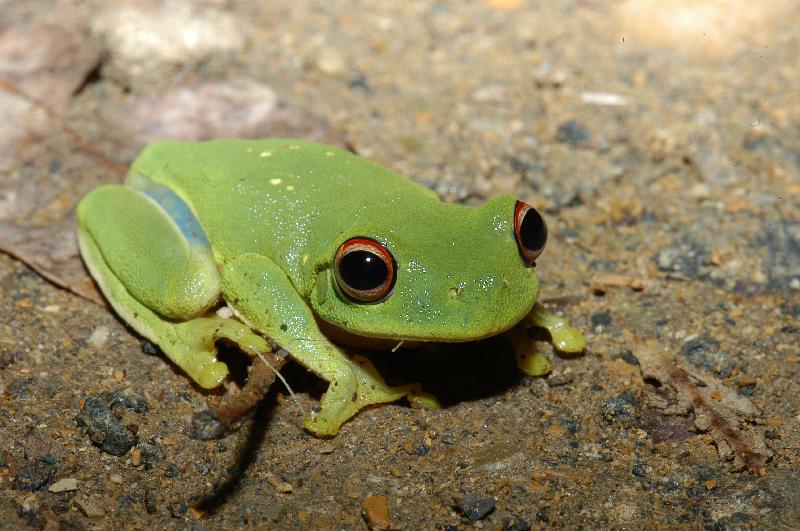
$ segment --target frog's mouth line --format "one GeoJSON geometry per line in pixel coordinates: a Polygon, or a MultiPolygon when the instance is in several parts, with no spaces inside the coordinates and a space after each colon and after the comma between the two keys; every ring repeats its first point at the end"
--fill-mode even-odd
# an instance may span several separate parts
{"type": "Polygon", "coordinates": [[[362,335],[349,331],[330,323],[315,315],[316,320],[322,334],[336,344],[349,347],[371,350],[396,350],[400,344],[403,348],[412,347],[425,343],[435,343],[446,344],[475,342],[502,334],[514,326],[514,322],[508,327],[485,335],[460,339],[420,338],[386,337],[362,335]]]}

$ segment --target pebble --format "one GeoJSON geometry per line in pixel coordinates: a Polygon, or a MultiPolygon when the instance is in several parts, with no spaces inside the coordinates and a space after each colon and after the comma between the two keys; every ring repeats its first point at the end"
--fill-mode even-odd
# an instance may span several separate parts
{"type": "MultiPolygon", "coordinates": [[[[8,24],[0,31],[0,76],[15,83],[30,96],[44,100],[52,107],[58,108],[66,103],[74,92],[83,82],[87,74],[97,65],[99,55],[94,43],[80,31],[72,31],[67,21],[62,21],[63,26],[47,24],[36,25],[8,24]]],[[[15,126],[19,127],[19,123],[11,122],[15,126]]]]}
{"type": "Polygon", "coordinates": [[[316,57],[316,65],[321,72],[332,75],[342,74],[346,67],[346,62],[342,53],[337,49],[330,47],[325,47],[320,49],[316,57]]]}
{"type": "Polygon", "coordinates": [[[733,367],[731,361],[727,359],[727,354],[720,351],[720,345],[717,341],[710,337],[705,335],[697,335],[695,336],[690,336],[684,343],[681,348],[680,354],[688,358],[693,364],[710,371],[715,372],[722,378],[726,378],[731,375],[733,367]]]}
{"type": "Polygon", "coordinates": [[[119,474],[113,474],[109,476],[109,480],[113,483],[118,485],[123,483],[123,477],[119,474]]]}
{"type": "Polygon", "coordinates": [[[53,493],[57,493],[69,491],[73,491],[77,489],[78,482],[76,478],[64,478],[57,481],[49,486],[48,490],[53,493]]]}
{"type": "Polygon", "coordinates": [[[603,311],[591,314],[591,323],[593,328],[610,326],[612,323],[612,318],[611,314],[607,311],[603,311]]]}
{"type": "Polygon", "coordinates": [[[553,372],[548,377],[545,381],[548,387],[557,387],[571,383],[574,379],[574,374],[572,370],[568,368],[566,368],[559,364],[553,372]]]}
{"type": "Polygon", "coordinates": [[[107,343],[110,335],[110,331],[108,327],[104,326],[100,326],[95,329],[90,336],[88,340],[88,343],[97,349],[103,348],[107,343]]]}
{"type": "Polygon", "coordinates": [[[587,104],[605,106],[625,106],[629,104],[629,99],[626,97],[616,93],[606,92],[601,92],[588,91],[581,93],[581,102],[587,104]]]}
{"type": "Polygon", "coordinates": [[[88,498],[79,498],[74,501],[80,510],[86,517],[91,518],[100,518],[104,516],[105,512],[103,508],[99,506],[92,500],[88,498]]]}
{"type": "Polygon", "coordinates": [[[124,397],[114,394],[105,394],[100,396],[94,396],[87,399],[81,411],[76,418],[78,425],[84,427],[93,443],[106,453],[117,456],[125,455],[138,441],[138,437],[129,433],[114,413],[111,408],[123,406],[138,412],[145,412],[147,403],[143,399],[124,397]]]}
{"type": "Polygon", "coordinates": [[[389,509],[388,497],[383,495],[369,495],[362,502],[362,514],[370,530],[376,531],[380,531],[392,529],[392,524],[389,509]]]}
{"type": "Polygon", "coordinates": [[[293,486],[289,483],[283,480],[272,474],[268,474],[266,477],[267,481],[273,486],[278,493],[282,493],[287,494],[293,492],[293,486]]]}
{"type": "Polygon", "coordinates": [[[629,417],[638,401],[635,395],[629,391],[624,391],[615,398],[604,401],[601,406],[602,416],[608,421],[629,417]]]}
{"type": "Polygon", "coordinates": [[[145,493],[145,509],[148,514],[153,514],[157,512],[159,499],[158,491],[154,489],[148,489],[145,493]]]}
{"type": "Polygon", "coordinates": [[[168,4],[154,0],[146,0],[140,2],[113,3],[93,19],[91,26],[94,36],[102,38],[105,42],[116,73],[122,73],[128,80],[144,76],[156,76],[177,65],[185,68],[216,56],[239,53],[245,45],[245,32],[241,22],[228,13],[221,10],[205,7],[201,9],[186,0],[174,0],[168,4]]]}
{"type": "Polygon", "coordinates": [[[50,481],[54,473],[54,466],[42,461],[35,461],[28,464],[18,471],[11,483],[12,488],[16,490],[31,491],[31,492],[39,490],[50,481]]]}
{"type": "Polygon", "coordinates": [[[328,442],[324,442],[326,443],[323,443],[319,446],[318,451],[321,454],[330,454],[334,452],[336,448],[334,444],[328,442]]]}
{"type": "Polygon", "coordinates": [[[470,495],[466,495],[457,502],[455,508],[465,516],[469,520],[474,522],[483,519],[495,509],[496,502],[493,497],[488,496],[470,495]]]}
{"type": "Polygon", "coordinates": [[[586,144],[591,140],[591,135],[584,125],[574,120],[568,120],[559,126],[556,133],[556,139],[560,142],[575,146],[586,144]]]}

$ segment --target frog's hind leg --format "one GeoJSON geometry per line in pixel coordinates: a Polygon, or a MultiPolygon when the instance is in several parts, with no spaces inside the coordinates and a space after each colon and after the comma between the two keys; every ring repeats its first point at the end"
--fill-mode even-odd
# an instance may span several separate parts
{"type": "Polygon", "coordinates": [[[224,338],[240,345],[246,353],[269,352],[269,347],[265,340],[236,320],[223,318],[209,312],[218,302],[220,295],[220,277],[209,246],[196,221],[186,221],[191,214],[182,202],[170,192],[157,200],[150,195],[126,186],[110,185],[94,189],[79,205],[77,211],[79,245],[84,262],[115,311],[140,334],[160,346],[164,353],[202,387],[212,388],[218,385],[228,373],[227,366],[216,359],[216,340],[224,338]]]}

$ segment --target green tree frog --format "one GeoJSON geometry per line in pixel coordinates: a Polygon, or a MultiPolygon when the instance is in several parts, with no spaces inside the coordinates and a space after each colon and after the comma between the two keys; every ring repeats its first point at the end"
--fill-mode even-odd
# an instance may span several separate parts
{"type": "Polygon", "coordinates": [[[535,209],[511,196],[498,197],[479,207],[443,203],[432,191],[386,168],[338,148],[298,139],[192,141],[151,143],[134,162],[123,185],[105,185],[91,191],[77,206],[79,247],[86,265],[114,310],[141,335],[159,345],[163,352],[203,388],[215,388],[227,377],[228,367],[215,356],[217,340],[233,342],[251,356],[270,351],[270,338],[298,362],[330,383],[318,409],[307,417],[305,427],[316,436],[334,435],[361,407],[405,398],[427,401],[418,385],[388,386],[365,357],[349,354],[342,345],[359,338],[399,341],[465,342],[509,331],[521,369],[530,371],[527,328],[534,325],[547,329],[559,351],[580,352],[586,344],[580,332],[536,302],[540,286],[533,268],[548,236],[544,219],[535,209]]]}

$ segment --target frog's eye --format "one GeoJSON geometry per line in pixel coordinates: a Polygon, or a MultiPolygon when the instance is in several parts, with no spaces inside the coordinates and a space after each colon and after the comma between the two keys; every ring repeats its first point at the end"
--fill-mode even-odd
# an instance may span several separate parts
{"type": "Polygon", "coordinates": [[[535,266],[535,261],[542,252],[547,240],[547,228],[544,219],[538,211],[526,203],[517,200],[515,207],[514,221],[515,235],[520,254],[525,262],[530,267],[535,266]]]}
{"type": "Polygon", "coordinates": [[[337,282],[341,289],[351,298],[361,302],[376,302],[386,297],[391,291],[394,285],[396,277],[396,263],[390,252],[380,243],[372,239],[361,237],[357,237],[346,241],[339,249],[336,255],[334,267],[337,282]]]}

